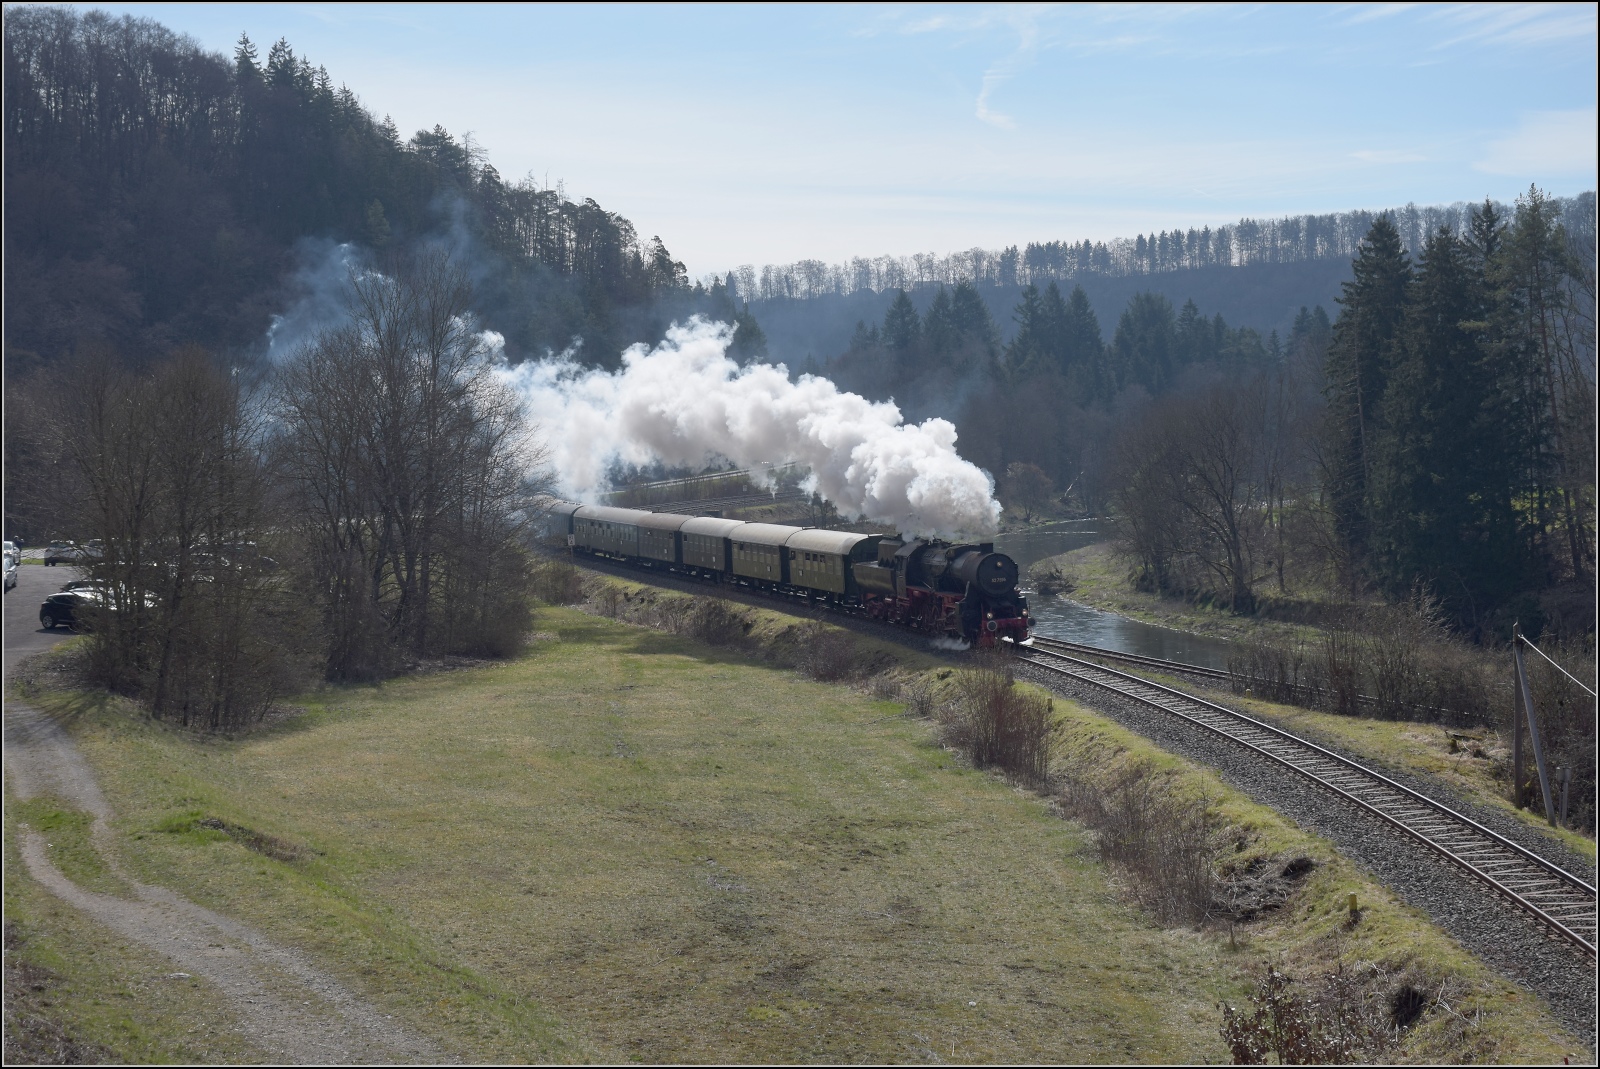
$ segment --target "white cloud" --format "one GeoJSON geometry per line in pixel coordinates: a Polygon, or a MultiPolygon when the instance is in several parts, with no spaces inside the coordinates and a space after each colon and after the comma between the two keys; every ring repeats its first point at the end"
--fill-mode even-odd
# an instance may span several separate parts
{"type": "Polygon", "coordinates": [[[1465,44],[1479,44],[1493,47],[1568,46],[1591,47],[1596,28],[1596,10],[1593,4],[1535,3],[1509,4],[1464,4],[1429,9],[1424,21],[1438,21],[1447,26],[1451,35],[1433,45],[1434,50],[1465,44]]]}
{"type": "Polygon", "coordinates": [[[1520,127],[1508,136],[1489,143],[1486,157],[1473,164],[1476,170],[1490,174],[1516,176],[1545,181],[1560,175],[1591,179],[1595,173],[1597,148],[1597,108],[1584,109],[1557,111],[1538,111],[1524,113],[1520,127]]]}

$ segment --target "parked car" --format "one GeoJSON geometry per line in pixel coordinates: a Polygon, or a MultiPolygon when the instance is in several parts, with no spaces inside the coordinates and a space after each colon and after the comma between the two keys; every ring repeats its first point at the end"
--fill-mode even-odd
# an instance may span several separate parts
{"type": "Polygon", "coordinates": [[[14,564],[20,564],[21,555],[19,547],[13,541],[7,540],[4,543],[4,558],[7,566],[14,564]]]}
{"type": "Polygon", "coordinates": [[[19,565],[16,559],[7,554],[4,561],[4,574],[3,589],[8,591],[17,585],[19,577],[19,565]]]}
{"type": "Polygon", "coordinates": [[[76,628],[86,613],[101,606],[104,602],[101,593],[93,589],[78,589],[58,592],[47,596],[41,604],[39,616],[41,627],[49,630],[63,625],[76,628]]]}
{"type": "Polygon", "coordinates": [[[54,566],[61,563],[76,563],[101,559],[103,552],[101,539],[94,539],[82,544],[69,541],[52,541],[45,552],[44,563],[48,566],[54,566]]]}

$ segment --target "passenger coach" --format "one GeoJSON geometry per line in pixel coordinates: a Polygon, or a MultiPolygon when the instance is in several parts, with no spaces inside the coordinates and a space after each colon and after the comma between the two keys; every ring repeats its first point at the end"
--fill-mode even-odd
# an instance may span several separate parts
{"type": "Polygon", "coordinates": [[[649,568],[662,568],[788,596],[824,601],[886,621],[987,646],[1000,639],[1025,640],[1030,624],[1025,601],[1017,591],[1016,563],[987,544],[973,545],[882,536],[560,502],[547,511],[546,533],[579,552],[649,568]]]}

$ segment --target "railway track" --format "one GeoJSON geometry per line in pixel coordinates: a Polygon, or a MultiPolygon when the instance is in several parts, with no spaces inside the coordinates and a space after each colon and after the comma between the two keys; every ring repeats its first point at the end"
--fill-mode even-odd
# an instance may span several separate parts
{"type": "Polygon", "coordinates": [[[1482,886],[1531,917],[1547,931],[1594,959],[1596,955],[1596,889],[1588,883],[1450,808],[1365,767],[1282,730],[1225,707],[1119,670],[1086,661],[1070,651],[1074,644],[1035,637],[1031,646],[1017,648],[1018,659],[1045,671],[1083,682],[1168,713],[1247,749],[1344,800],[1453,864],[1482,886]]]}
{"type": "Polygon", "coordinates": [[[1036,635],[1031,639],[1034,647],[1059,652],[1127,663],[1167,673],[1193,676],[1228,684],[1232,678],[1229,672],[1187,663],[1172,661],[1036,635]]]}

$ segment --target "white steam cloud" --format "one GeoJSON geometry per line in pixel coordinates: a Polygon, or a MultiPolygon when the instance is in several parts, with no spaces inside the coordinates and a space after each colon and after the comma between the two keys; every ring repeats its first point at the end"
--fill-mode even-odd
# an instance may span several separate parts
{"type": "Polygon", "coordinates": [[[941,418],[905,425],[898,407],[840,391],[830,380],[806,374],[792,382],[783,364],[741,367],[726,355],[733,328],[698,318],[672,327],[654,351],[641,344],[627,350],[617,373],[581,368],[568,357],[505,368],[502,373],[540,426],[564,493],[583,501],[605,488],[607,471],[613,463],[699,465],[722,456],[741,466],[790,461],[811,469],[804,488],[818,492],[845,514],[894,525],[909,534],[975,537],[994,533],[1001,512],[989,475],[956,454],[956,427],[941,418]]]}

